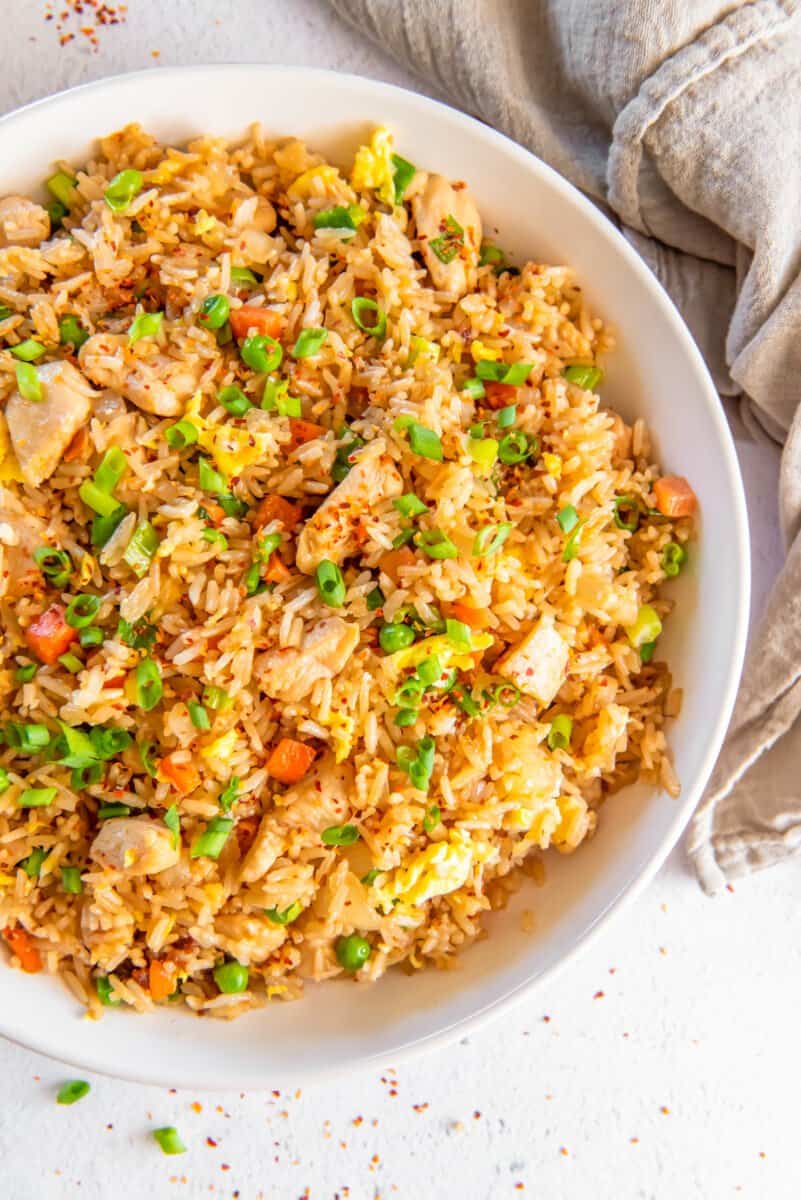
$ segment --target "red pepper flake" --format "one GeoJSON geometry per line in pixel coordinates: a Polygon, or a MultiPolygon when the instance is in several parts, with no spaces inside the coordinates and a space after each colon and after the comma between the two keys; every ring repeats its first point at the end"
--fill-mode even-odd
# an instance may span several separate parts
{"type": "Polygon", "coordinates": [[[422,1102],[424,1103],[419,1103],[412,1106],[415,1112],[420,1113],[426,1111],[429,1107],[429,1102],[422,1102]]]}
{"type": "Polygon", "coordinates": [[[661,1106],[660,1108],[660,1112],[664,1115],[670,1115],[670,1111],[668,1107],[666,1106],[661,1106]]]}
{"type": "Polygon", "coordinates": [[[601,990],[600,990],[595,993],[593,998],[597,1000],[605,997],[605,993],[601,990]]]}
{"type": "Polygon", "coordinates": [[[629,1140],[631,1144],[639,1144],[640,1139],[637,1137],[631,1137],[629,1140]]]}
{"type": "Polygon", "coordinates": [[[569,1152],[566,1147],[562,1146],[561,1148],[560,1146],[560,1153],[563,1157],[567,1157],[569,1156],[569,1152]]]}
{"type": "Polygon", "coordinates": [[[482,1114],[480,1110],[475,1110],[473,1113],[473,1118],[477,1120],[481,1118],[482,1114]]]}
{"type": "Polygon", "coordinates": [[[551,1017],[548,1015],[543,1015],[542,1019],[544,1023],[548,1023],[551,1021],[551,1017]]]}
{"type": "Polygon", "coordinates": [[[194,1112],[198,1114],[202,1113],[203,1109],[202,1104],[196,1101],[190,1106],[194,1112]]]}
{"type": "Polygon", "coordinates": [[[363,1122],[364,1118],[360,1115],[351,1120],[354,1127],[359,1127],[363,1122]]]}
{"type": "Polygon", "coordinates": [[[516,1190],[520,1191],[524,1190],[525,1186],[526,1185],[522,1182],[519,1181],[514,1184],[516,1190]]]}
{"type": "Polygon", "coordinates": [[[229,1164],[225,1163],[221,1163],[220,1168],[223,1171],[229,1171],[231,1168],[229,1164]]]}
{"type": "Polygon", "coordinates": [[[207,1145],[212,1148],[216,1148],[218,1144],[217,1141],[212,1138],[207,1136],[206,1141],[207,1145]]]}

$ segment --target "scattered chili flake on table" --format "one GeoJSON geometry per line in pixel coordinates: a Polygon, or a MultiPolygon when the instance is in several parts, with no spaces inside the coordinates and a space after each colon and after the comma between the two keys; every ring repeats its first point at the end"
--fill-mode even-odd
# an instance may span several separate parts
{"type": "Polygon", "coordinates": [[[601,990],[600,990],[595,993],[593,998],[597,1000],[598,999],[603,998],[605,997],[605,993],[601,990]]]}

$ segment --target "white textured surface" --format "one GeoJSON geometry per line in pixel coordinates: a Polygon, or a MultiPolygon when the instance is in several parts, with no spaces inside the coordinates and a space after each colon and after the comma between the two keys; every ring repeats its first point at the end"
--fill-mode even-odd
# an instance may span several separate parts
{"type": "MultiPolygon", "coordinates": [[[[776,1200],[798,1196],[801,1173],[797,1089],[801,1052],[797,1015],[801,967],[796,864],[758,877],[713,902],[702,897],[678,850],[634,910],[620,918],[599,945],[510,1016],[455,1045],[384,1071],[371,1070],[294,1094],[192,1095],[92,1078],[92,1094],[73,1109],[55,1107],[54,1090],[71,1072],[7,1043],[0,1043],[0,1192],[10,1200],[57,1197],[240,1196],[245,1200],[345,1199],[486,1200],[515,1195],[572,1200],[708,1200],[739,1195],[776,1200]],[[177,1124],[190,1150],[181,1158],[165,1159],[148,1137],[150,1128],[177,1124]]],[[[317,0],[130,0],[126,23],[101,30],[96,54],[83,34],[61,49],[54,21],[45,24],[45,0],[5,0],[0,111],[91,78],[160,63],[245,60],[318,64],[415,86],[404,72],[337,22],[317,0]]],[[[778,452],[738,438],[751,514],[755,603],[760,605],[781,558],[775,499],[778,452]]],[[[65,28],[92,23],[88,13],[65,28]]]]}

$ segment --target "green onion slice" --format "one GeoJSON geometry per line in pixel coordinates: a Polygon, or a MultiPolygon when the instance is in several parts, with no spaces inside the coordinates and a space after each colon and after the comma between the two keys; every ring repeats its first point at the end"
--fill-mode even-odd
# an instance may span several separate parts
{"type": "Polygon", "coordinates": [[[572,504],[568,504],[561,509],[557,515],[557,522],[564,533],[569,534],[579,523],[579,519],[578,512],[572,504]]]}
{"type": "Polygon", "coordinates": [[[164,1127],[153,1130],[153,1137],[165,1155],[174,1155],[181,1154],[186,1152],[186,1147],[180,1136],[175,1128],[171,1127],[164,1127]]]}
{"type": "Polygon", "coordinates": [[[34,561],[42,573],[51,583],[55,587],[60,589],[66,586],[73,569],[71,558],[67,552],[49,547],[45,546],[36,549],[33,555],[34,561]]]}
{"type": "Polygon", "coordinates": [[[386,335],[387,322],[386,315],[375,300],[365,297],[355,297],[351,304],[351,314],[358,328],[369,335],[381,339],[386,335]],[[368,315],[373,315],[373,324],[368,324],[363,318],[368,315]]]}
{"type": "Polygon", "coordinates": [[[128,333],[128,340],[130,347],[140,340],[147,337],[156,337],[161,330],[164,313],[159,311],[154,313],[140,312],[135,316],[128,333]]]}
{"type": "Polygon", "coordinates": [[[324,559],[318,566],[315,573],[318,593],[322,602],[331,607],[340,607],[344,604],[346,592],[346,585],[340,568],[332,561],[324,559]]]}
{"type": "Polygon", "coordinates": [[[266,373],[277,369],[283,358],[283,348],[277,340],[267,335],[256,334],[246,337],[240,348],[240,354],[245,364],[255,371],[261,373],[266,373]]]}
{"type": "Polygon", "coordinates": [[[433,804],[427,809],[423,822],[423,827],[426,833],[431,833],[441,822],[441,810],[439,805],[433,804]]]}
{"type": "Polygon", "coordinates": [[[79,322],[76,316],[72,314],[68,314],[59,321],[59,337],[61,345],[72,345],[76,351],[89,339],[89,333],[79,322]]]}
{"type": "Polygon", "coordinates": [[[396,204],[400,204],[411,181],[417,170],[413,164],[399,155],[392,153],[391,158],[393,170],[394,199],[396,204]]]}
{"type": "Polygon", "coordinates": [[[428,506],[413,493],[408,493],[392,501],[393,505],[402,516],[409,518],[428,512],[428,506]]]}
{"type": "Polygon", "coordinates": [[[180,839],[180,833],[181,825],[179,811],[176,803],[174,804],[165,811],[163,818],[164,824],[172,834],[171,842],[173,850],[177,849],[180,839]]]}
{"type": "Polygon", "coordinates": [[[317,354],[328,337],[328,331],[323,328],[308,328],[301,331],[293,348],[292,353],[296,359],[311,357],[317,354]]]}
{"type": "Polygon", "coordinates": [[[123,554],[123,559],[138,578],[143,578],[147,573],[158,549],[160,540],[152,524],[148,521],[142,521],[135,529],[123,554]]]}
{"type": "Polygon", "coordinates": [[[43,398],[43,389],[35,366],[30,363],[18,361],[15,365],[15,370],[18,390],[22,398],[31,402],[41,402],[43,398]]]}
{"type": "Polygon", "coordinates": [[[668,577],[676,577],[680,572],[688,557],[687,551],[685,547],[675,542],[668,542],[664,548],[661,561],[662,568],[668,577]]]}
{"type": "MultiPolygon", "coordinates": [[[[464,244],[464,229],[452,214],[448,214],[444,221],[444,231],[428,242],[429,246],[439,261],[446,265],[452,262],[459,253],[464,244]]],[[[439,228],[443,228],[442,223],[439,228]]]]}
{"type": "Polygon", "coordinates": [[[269,909],[265,909],[265,914],[272,923],[283,926],[294,922],[303,910],[303,905],[298,899],[281,911],[275,907],[269,909]]]}
{"type": "Polygon", "coordinates": [[[323,843],[328,846],[348,846],[354,843],[361,837],[358,828],[351,824],[346,824],[341,826],[331,826],[323,830],[320,836],[323,843]]]}
{"type": "Polygon", "coordinates": [[[104,198],[107,205],[113,212],[118,213],[125,212],[135,197],[141,190],[143,183],[143,173],[134,169],[126,169],[115,175],[104,191],[104,198]]]}
{"type": "Polygon", "coordinates": [[[165,430],[165,438],[171,449],[181,450],[198,441],[198,428],[193,422],[183,419],[165,430]]]}
{"type": "Polygon", "coordinates": [[[564,378],[569,382],[585,390],[594,391],[603,379],[603,373],[601,369],[593,366],[573,364],[566,367],[562,373],[564,378]]]}
{"type": "Polygon", "coordinates": [[[29,338],[10,348],[10,353],[17,359],[22,362],[31,363],[36,361],[46,353],[45,347],[39,342],[34,339],[29,338]]]}
{"type": "Polygon", "coordinates": [[[443,462],[443,451],[441,439],[437,433],[413,421],[408,425],[408,434],[410,449],[416,454],[435,461],[443,462]]]}
{"type": "Polygon", "coordinates": [[[65,621],[74,628],[81,629],[91,625],[100,609],[102,602],[102,597],[93,594],[83,593],[73,598],[68,605],[65,614],[65,621]]]}
{"type": "Polygon", "coordinates": [[[219,393],[218,398],[221,405],[225,408],[227,412],[236,417],[243,417],[253,406],[248,398],[240,388],[234,385],[223,388],[219,393]]]}
{"type": "Polygon", "coordinates": [[[163,685],[159,667],[155,661],[149,658],[143,658],[135,669],[135,689],[136,703],[145,711],[151,711],[161,700],[163,692],[163,685]]]}
{"type": "Polygon", "coordinates": [[[90,1084],[83,1080],[73,1080],[64,1083],[57,1093],[56,1100],[59,1105],[72,1105],[87,1095],[90,1090],[90,1084]]]}
{"type": "Polygon", "coordinates": [[[573,719],[563,713],[553,718],[547,738],[548,749],[552,750],[569,748],[572,735],[573,725],[573,719]]]}
{"type": "Polygon", "coordinates": [[[457,548],[444,532],[439,529],[421,530],[415,536],[415,544],[429,557],[436,560],[454,559],[458,557],[458,552],[457,548]]]}
{"type": "Polygon", "coordinates": [[[189,854],[191,858],[205,857],[217,860],[234,826],[234,819],[226,817],[214,817],[207,824],[204,831],[197,836],[192,843],[189,854]]]}
{"type": "Polygon", "coordinates": [[[61,866],[61,879],[63,891],[68,894],[81,894],[83,891],[83,885],[79,868],[72,866],[61,866]]]}
{"type": "Polygon", "coordinates": [[[497,525],[492,525],[484,527],[478,532],[474,540],[472,551],[472,557],[489,557],[498,551],[506,541],[512,529],[512,523],[504,522],[497,525]]]}
{"type": "Polygon", "coordinates": [[[638,498],[629,494],[615,497],[613,505],[614,522],[617,528],[633,533],[637,530],[640,521],[641,507],[638,498]]]}

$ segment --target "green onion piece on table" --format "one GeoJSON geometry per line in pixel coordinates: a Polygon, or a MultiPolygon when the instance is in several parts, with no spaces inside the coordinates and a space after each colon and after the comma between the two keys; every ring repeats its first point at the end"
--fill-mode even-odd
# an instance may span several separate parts
{"type": "Polygon", "coordinates": [[[82,1080],[73,1080],[64,1083],[57,1093],[56,1100],[59,1105],[72,1105],[87,1095],[90,1091],[90,1084],[82,1080]]]}
{"type": "Polygon", "coordinates": [[[168,1126],[153,1130],[153,1137],[165,1155],[178,1155],[186,1152],[186,1147],[175,1127],[168,1126]]]}

